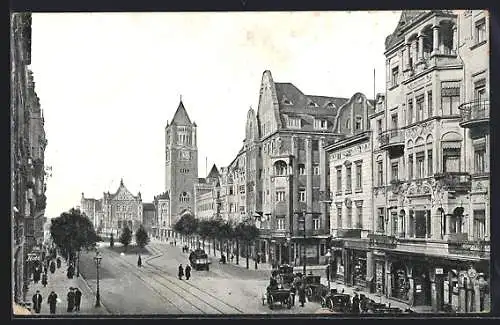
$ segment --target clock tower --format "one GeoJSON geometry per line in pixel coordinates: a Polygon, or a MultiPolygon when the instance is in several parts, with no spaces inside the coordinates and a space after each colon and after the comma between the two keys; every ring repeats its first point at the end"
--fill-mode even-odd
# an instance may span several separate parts
{"type": "Polygon", "coordinates": [[[181,213],[187,209],[194,212],[194,187],[198,180],[198,156],[197,147],[196,124],[191,121],[181,100],[170,124],[167,123],[165,130],[165,168],[165,188],[170,200],[170,213],[172,226],[176,223],[181,213]]]}

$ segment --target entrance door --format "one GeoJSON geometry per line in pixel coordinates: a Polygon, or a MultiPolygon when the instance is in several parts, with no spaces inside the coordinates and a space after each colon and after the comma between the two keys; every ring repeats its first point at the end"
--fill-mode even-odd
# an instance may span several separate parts
{"type": "Polygon", "coordinates": [[[416,267],[414,270],[415,277],[414,275],[414,305],[419,306],[431,306],[431,286],[428,273],[425,267],[416,267]]]}

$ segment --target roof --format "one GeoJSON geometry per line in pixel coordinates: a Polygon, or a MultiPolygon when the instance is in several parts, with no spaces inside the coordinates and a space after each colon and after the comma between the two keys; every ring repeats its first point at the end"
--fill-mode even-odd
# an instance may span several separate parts
{"type": "Polygon", "coordinates": [[[191,121],[183,104],[181,100],[179,104],[179,105],[172,119],[171,125],[172,124],[190,126],[192,125],[191,121]]]}
{"type": "Polygon", "coordinates": [[[119,188],[117,190],[114,194],[109,194],[109,192],[108,191],[108,195],[112,196],[111,197],[111,198],[115,198],[118,194],[119,193],[122,191],[126,193],[131,195],[134,199],[139,199],[140,197],[140,191],[137,196],[134,196],[126,187],[123,182],[123,179],[121,179],[119,188]]]}
{"type": "Polygon", "coordinates": [[[143,210],[155,210],[154,204],[152,203],[143,203],[143,210]]]}
{"type": "Polygon", "coordinates": [[[404,10],[401,15],[400,19],[397,26],[392,34],[386,37],[385,44],[385,49],[387,50],[389,49],[399,42],[404,39],[404,35],[402,32],[405,28],[413,22],[416,18],[422,14],[426,13],[429,11],[421,10],[404,10]]]}
{"type": "Polygon", "coordinates": [[[208,175],[207,174],[207,178],[219,178],[220,176],[220,174],[215,164],[214,164],[211,169],[208,175]]]}
{"type": "Polygon", "coordinates": [[[154,197],[155,200],[163,199],[167,199],[168,201],[169,197],[169,196],[167,192],[164,192],[154,197]]]}

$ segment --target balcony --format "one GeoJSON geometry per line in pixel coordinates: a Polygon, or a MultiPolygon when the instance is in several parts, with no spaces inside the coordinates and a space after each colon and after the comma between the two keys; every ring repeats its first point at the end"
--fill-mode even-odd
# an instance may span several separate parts
{"type": "Polygon", "coordinates": [[[470,192],[472,184],[472,179],[470,173],[460,172],[446,172],[444,173],[435,174],[434,177],[439,183],[443,189],[452,192],[470,192]]]}
{"type": "Polygon", "coordinates": [[[337,229],[337,238],[361,238],[361,229],[337,229]]]}
{"type": "Polygon", "coordinates": [[[396,237],[384,234],[380,234],[372,233],[367,235],[370,241],[370,245],[375,248],[387,248],[391,249],[396,247],[397,243],[397,241],[396,237]]]}
{"type": "Polygon", "coordinates": [[[471,128],[481,126],[487,126],[489,123],[489,111],[490,107],[489,100],[476,100],[463,104],[459,106],[461,116],[461,120],[459,125],[464,128],[471,128]]]}
{"type": "Polygon", "coordinates": [[[489,259],[490,255],[490,242],[486,240],[482,239],[476,239],[472,240],[468,240],[452,243],[448,239],[448,253],[456,255],[466,256],[480,258],[485,258],[489,259]]]}
{"type": "MultiPolygon", "coordinates": [[[[306,238],[307,237],[311,237],[324,235],[328,235],[329,233],[329,231],[325,229],[307,229],[305,233],[306,238]]],[[[295,231],[294,232],[294,237],[304,237],[304,230],[297,230],[295,231]]]]}
{"type": "Polygon", "coordinates": [[[387,130],[381,133],[379,137],[378,136],[379,141],[380,149],[403,148],[404,146],[404,134],[402,130],[398,129],[395,129],[391,130],[387,130]]]}

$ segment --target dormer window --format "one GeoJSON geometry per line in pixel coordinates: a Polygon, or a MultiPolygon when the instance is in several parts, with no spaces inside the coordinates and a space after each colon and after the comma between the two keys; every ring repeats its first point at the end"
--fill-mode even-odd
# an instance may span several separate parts
{"type": "Polygon", "coordinates": [[[281,102],[286,105],[293,105],[292,101],[291,101],[287,98],[284,96],[283,95],[282,100],[281,102]]]}
{"type": "Polygon", "coordinates": [[[336,108],[335,104],[331,102],[329,102],[326,106],[327,108],[334,109],[336,108]]]}
{"type": "Polygon", "coordinates": [[[289,117],[288,120],[288,127],[291,128],[301,128],[301,119],[297,117],[289,117]]]}
{"type": "Polygon", "coordinates": [[[345,122],[345,127],[346,129],[350,129],[350,119],[347,119],[345,122]]]}
{"type": "Polygon", "coordinates": [[[362,122],[362,117],[360,116],[356,116],[355,123],[355,130],[361,130],[362,128],[363,120],[362,122]]]}
{"type": "Polygon", "coordinates": [[[314,122],[314,128],[316,129],[320,129],[324,130],[327,129],[327,121],[325,120],[319,119],[315,119],[314,122]]]}
{"type": "Polygon", "coordinates": [[[318,104],[312,101],[308,103],[309,107],[318,107],[318,104]]]}

